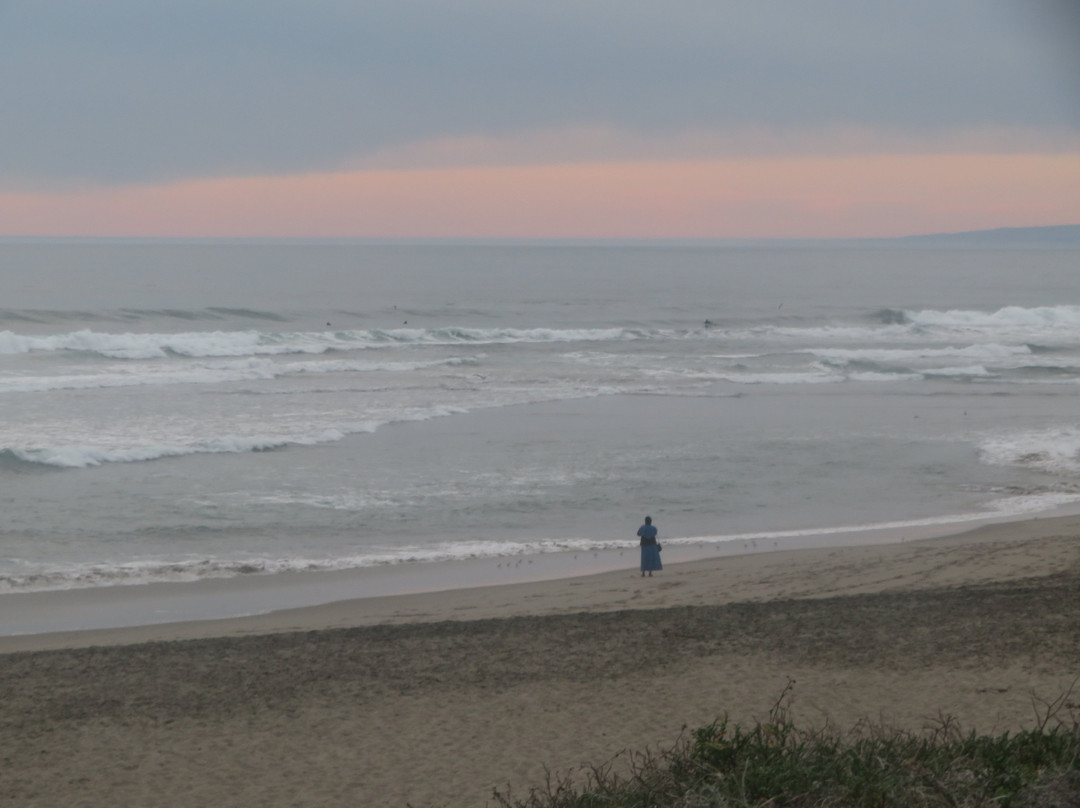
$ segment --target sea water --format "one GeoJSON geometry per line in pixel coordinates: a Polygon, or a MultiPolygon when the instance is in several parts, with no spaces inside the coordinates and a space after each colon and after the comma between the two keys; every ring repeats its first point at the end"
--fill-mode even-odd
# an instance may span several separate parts
{"type": "Polygon", "coordinates": [[[650,513],[665,545],[724,546],[896,526],[944,525],[1041,513],[1080,502],[1080,295],[1077,248],[929,248],[882,244],[785,246],[98,242],[8,243],[0,253],[0,593],[364,568],[378,570],[460,559],[518,559],[636,545],[635,528],[650,513]]]}

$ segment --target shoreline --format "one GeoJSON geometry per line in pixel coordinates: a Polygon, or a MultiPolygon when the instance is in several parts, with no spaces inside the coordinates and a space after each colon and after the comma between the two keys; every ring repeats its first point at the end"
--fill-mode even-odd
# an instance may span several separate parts
{"type": "Polygon", "coordinates": [[[888,730],[993,734],[1033,727],[1056,699],[1060,717],[1080,716],[1080,515],[1003,523],[933,540],[748,554],[669,565],[655,577],[642,579],[635,569],[565,579],[356,600],[244,618],[0,639],[0,755],[7,764],[0,795],[12,803],[54,808],[76,804],[140,805],[144,808],[202,808],[207,805],[456,808],[491,806],[493,789],[522,798],[548,778],[604,765],[621,772],[637,753],[662,754],[688,732],[721,717],[747,727],[765,719],[780,697],[800,728],[830,726],[841,732],[888,730]]]}
{"type": "MultiPolygon", "coordinates": [[[[84,581],[111,585],[0,593],[0,637],[131,627],[138,625],[228,619],[355,599],[567,578],[636,567],[636,540],[629,535],[640,521],[635,512],[619,550],[576,549],[563,552],[439,561],[415,561],[343,570],[300,570],[244,574],[172,582],[110,576],[117,570],[83,565],[69,572],[85,575],[84,581]]],[[[822,504],[810,517],[790,513],[770,532],[744,532],[762,523],[751,519],[731,526],[727,536],[707,535],[725,523],[703,513],[679,523],[680,539],[662,532],[665,566],[684,561],[734,556],[753,552],[914,540],[953,534],[981,524],[1021,521],[1080,511],[1080,502],[1061,505],[1063,495],[1043,494],[968,499],[962,507],[906,521],[873,522],[855,517],[849,527],[842,519],[851,512],[822,504]]],[[[556,422],[588,423],[611,416],[619,423],[635,423],[649,403],[645,396],[620,396],[613,399],[589,399],[527,404],[416,423],[418,442],[434,441],[445,451],[466,446],[480,428],[506,441],[527,425],[531,434],[547,435],[556,422]]],[[[609,505],[600,519],[582,525],[576,537],[514,536],[511,542],[485,533],[480,552],[500,551],[520,541],[544,548],[560,543],[611,543],[609,505]]],[[[186,567],[161,561],[148,566],[116,564],[122,576],[179,576],[186,567]]],[[[307,563],[288,558],[302,543],[293,536],[252,566],[307,563]]],[[[192,575],[212,575],[217,567],[212,548],[199,551],[193,543],[192,575]]],[[[395,430],[382,428],[364,438],[376,455],[393,450],[395,430]]],[[[709,404],[679,399],[680,414],[698,419],[709,404]]],[[[905,515],[905,510],[871,511],[888,520],[905,515]]],[[[416,540],[417,553],[433,552],[431,543],[416,540]]],[[[133,470],[117,466],[110,471],[125,477],[133,470]]],[[[223,565],[239,565],[226,549],[223,565]]],[[[177,458],[177,466],[186,467],[195,461],[177,458]]],[[[121,547],[116,552],[120,559],[133,550],[121,547]]],[[[362,553],[347,563],[362,563],[362,553]]],[[[426,525],[427,535],[439,535],[426,525]]]]}
{"type": "Polygon", "coordinates": [[[657,576],[654,588],[626,597],[622,588],[637,577],[637,548],[586,553],[558,553],[522,558],[483,559],[351,570],[9,594],[0,595],[6,633],[0,635],[0,653],[281,632],[372,625],[611,610],[796,597],[800,598],[949,586],[1048,574],[1054,564],[1022,559],[1011,570],[1006,563],[988,564],[984,579],[966,569],[964,580],[939,572],[905,573],[875,581],[861,573],[844,582],[839,557],[860,570],[897,561],[911,567],[913,557],[948,548],[998,545],[999,555],[1008,556],[1005,546],[1052,534],[1080,534],[1080,514],[986,522],[957,533],[941,533],[941,526],[796,537],[788,546],[765,550],[736,541],[704,548],[670,542],[665,550],[665,571],[657,576]],[[835,584],[822,588],[819,578],[833,564],[835,584]],[[48,629],[74,619],[82,620],[85,627],[48,629]],[[10,631],[13,625],[44,626],[43,630],[10,631]],[[819,583],[800,585],[797,578],[804,573],[819,583]],[[790,589],[768,590],[781,579],[790,589]],[[234,612],[218,617],[224,607],[234,612]]]}

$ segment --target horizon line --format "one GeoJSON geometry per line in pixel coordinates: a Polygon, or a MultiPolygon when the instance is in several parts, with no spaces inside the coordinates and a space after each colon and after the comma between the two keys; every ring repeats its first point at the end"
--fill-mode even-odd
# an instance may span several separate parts
{"type": "Polygon", "coordinates": [[[1050,225],[1010,226],[958,231],[937,231],[896,236],[748,237],[685,238],[675,237],[551,237],[420,236],[398,237],[360,236],[232,236],[58,235],[0,235],[0,244],[102,244],[247,245],[276,244],[282,245],[371,246],[559,246],[575,247],[604,246],[669,247],[676,246],[699,247],[804,246],[833,246],[891,242],[912,244],[921,240],[953,239],[957,240],[991,238],[999,242],[1014,237],[1021,240],[1034,238],[1044,243],[1080,242],[1080,223],[1050,225]],[[1063,235],[1073,237],[1062,240],[1038,239],[1039,235],[1063,235]]]}

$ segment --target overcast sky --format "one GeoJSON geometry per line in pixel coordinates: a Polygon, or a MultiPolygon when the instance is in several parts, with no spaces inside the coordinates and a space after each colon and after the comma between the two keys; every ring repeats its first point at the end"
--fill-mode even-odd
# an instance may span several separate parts
{"type": "Polygon", "coordinates": [[[10,202],[21,194],[55,194],[215,180],[474,167],[782,159],[844,155],[1041,154],[1074,161],[1080,152],[1080,3],[1073,0],[604,0],[303,0],[0,0],[0,188],[10,202]]]}

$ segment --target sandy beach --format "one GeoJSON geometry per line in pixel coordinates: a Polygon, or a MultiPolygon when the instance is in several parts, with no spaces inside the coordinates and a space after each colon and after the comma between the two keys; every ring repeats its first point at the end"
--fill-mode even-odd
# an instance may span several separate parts
{"type": "Polygon", "coordinates": [[[790,707],[799,724],[851,727],[864,720],[917,731],[951,717],[967,730],[994,732],[1033,725],[1040,703],[1067,693],[1080,673],[1080,517],[1059,517],[988,526],[958,536],[886,545],[743,555],[669,566],[651,580],[629,570],[581,578],[342,602],[248,618],[72,633],[0,638],[0,796],[7,804],[30,806],[484,806],[495,788],[522,795],[552,772],[625,759],[629,752],[670,747],[682,732],[726,714],[739,723],[763,718],[790,682],[790,707]]]}

